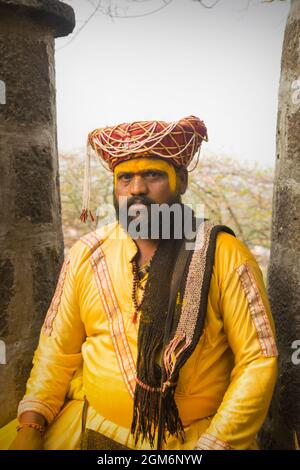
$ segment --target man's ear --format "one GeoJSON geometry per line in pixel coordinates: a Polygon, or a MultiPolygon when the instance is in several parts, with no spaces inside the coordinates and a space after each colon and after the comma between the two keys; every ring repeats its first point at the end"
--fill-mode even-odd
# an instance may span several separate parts
{"type": "Polygon", "coordinates": [[[188,183],[188,173],[186,168],[184,167],[180,167],[182,168],[177,169],[177,186],[179,194],[182,195],[186,192],[188,183]]]}

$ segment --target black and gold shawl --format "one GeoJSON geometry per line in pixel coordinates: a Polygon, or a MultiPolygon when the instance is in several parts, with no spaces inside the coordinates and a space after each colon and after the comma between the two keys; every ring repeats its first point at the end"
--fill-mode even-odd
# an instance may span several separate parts
{"type": "Polygon", "coordinates": [[[143,300],[141,306],[141,315],[138,334],[138,348],[136,385],[134,397],[134,407],[131,431],[134,435],[136,444],[140,437],[149,441],[152,448],[155,444],[155,438],[158,430],[158,448],[160,448],[162,440],[166,441],[166,433],[173,435],[184,441],[184,430],[174,398],[175,391],[179,376],[180,370],[194,350],[202,333],[206,312],[208,295],[213,267],[217,233],[223,231],[235,235],[231,229],[222,225],[216,225],[204,219],[199,225],[196,236],[194,249],[184,253],[187,249],[186,244],[187,240],[162,240],[151,262],[143,300]],[[177,269],[182,269],[182,275],[178,287],[174,289],[174,276],[177,269]],[[169,297],[172,282],[172,298],[169,297]]]}

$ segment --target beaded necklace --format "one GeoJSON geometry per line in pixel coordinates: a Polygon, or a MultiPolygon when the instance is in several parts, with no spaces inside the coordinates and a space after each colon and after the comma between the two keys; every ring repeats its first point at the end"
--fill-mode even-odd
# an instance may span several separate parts
{"type": "Polygon", "coordinates": [[[137,262],[134,260],[132,261],[133,275],[132,299],[132,300],[134,308],[134,313],[132,319],[132,321],[135,325],[137,321],[138,314],[140,311],[141,305],[143,300],[145,288],[141,285],[141,281],[145,276],[149,270],[149,267],[150,263],[149,263],[139,268],[137,262]],[[143,292],[140,302],[138,302],[137,297],[137,291],[139,287],[143,292]]]}

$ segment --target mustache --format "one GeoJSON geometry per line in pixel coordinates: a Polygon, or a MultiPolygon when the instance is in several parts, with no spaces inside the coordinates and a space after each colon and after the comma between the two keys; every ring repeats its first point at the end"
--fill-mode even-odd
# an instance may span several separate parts
{"type": "Polygon", "coordinates": [[[132,205],[137,204],[142,204],[146,206],[147,207],[149,207],[156,202],[146,196],[131,196],[127,201],[127,208],[129,209],[132,205]]]}

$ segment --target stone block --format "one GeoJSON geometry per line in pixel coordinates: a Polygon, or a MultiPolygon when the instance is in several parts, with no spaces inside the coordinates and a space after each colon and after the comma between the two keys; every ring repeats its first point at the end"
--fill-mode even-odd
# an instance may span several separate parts
{"type": "Polygon", "coordinates": [[[34,224],[43,223],[51,223],[53,218],[52,212],[53,208],[54,187],[53,166],[53,159],[51,149],[47,146],[34,145],[14,150],[14,172],[16,181],[15,190],[15,213],[16,219],[27,218],[34,224]]]}

